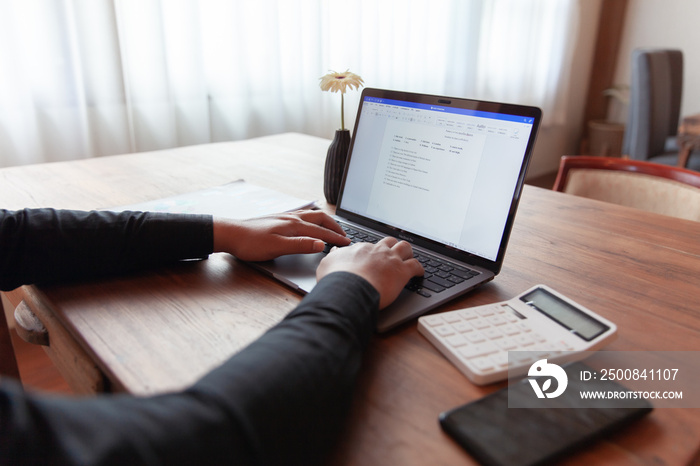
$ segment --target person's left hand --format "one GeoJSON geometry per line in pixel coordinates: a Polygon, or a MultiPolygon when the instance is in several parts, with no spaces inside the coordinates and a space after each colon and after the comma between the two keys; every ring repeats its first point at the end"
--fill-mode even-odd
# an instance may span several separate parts
{"type": "Polygon", "coordinates": [[[266,261],[286,254],[313,253],[324,251],[325,243],[344,246],[350,243],[342,229],[329,215],[321,211],[306,210],[277,214],[244,220],[235,220],[218,218],[214,218],[214,252],[227,252],[242,260],[251,261],[266,261]]]}

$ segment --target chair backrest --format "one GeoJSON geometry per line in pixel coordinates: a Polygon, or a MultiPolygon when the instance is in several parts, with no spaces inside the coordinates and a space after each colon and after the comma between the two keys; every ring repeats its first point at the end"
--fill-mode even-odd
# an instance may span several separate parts
{"type": "Polygon", "coordinates": [[[626,159],[589,156],[563,156],[561,160],[558,174],[553,189],[558,191],[676,217],[700,221],[700,172],[684,169],[679,167],[626,159]]]}
{"type": "Polygon", "coordinates": [[[630,91],[627,122],[623,144],[623,153],[636,160],[647,160],[656,155],[663,154],[667,139],[672,136],[676,135],[679,123],[683,81],[683,53],[679,50],[649,49],[635,49],[632,53],[630,91]]]}

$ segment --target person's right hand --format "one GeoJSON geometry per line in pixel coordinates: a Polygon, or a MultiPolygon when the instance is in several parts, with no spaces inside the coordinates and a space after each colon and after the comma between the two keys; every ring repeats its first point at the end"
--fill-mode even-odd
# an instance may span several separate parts
{"type": "Polygon", "coordinates": [[[342,271],[354,273],[366,279],[380,294],[380,309],[389,305],[397,298],[402,289],[412,277],[423,275],[424,269],[418,260],[414,258],[411,245],[404,241],[399,241],[394,238],[384,238],[376,244],[366,243],[360,243],[342,248],[334,248],[319,264],[316,275],[318,280],[333,272],[342,271]]]}

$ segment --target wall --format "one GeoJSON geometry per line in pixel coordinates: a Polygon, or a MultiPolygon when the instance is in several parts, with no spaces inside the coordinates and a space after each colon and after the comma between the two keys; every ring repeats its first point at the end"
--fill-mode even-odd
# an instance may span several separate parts
{"type": "MultiPolygon", "coordinates": [[[[681,115],[700,113],[700,29],[697,25],[697,20],[700,16],[700,2],[693,0],[628,0],[627,12],[623,27],[620,49],[614,80],[616,84],[629,84],[631,50],[638,48],[678,48],[684,52],[684,82],[681,115]]],[[[541,131],[528,177],[533,177],[557,170],[559,155],[578,153],[578,144],[583,124],[583,113],[596,30],[596,25],[600,2],[581,0],[581,27],[575,60],[572,64],[572,79],[567,124],[561,128],[546,128],[541,131]]],[[[627,110],[624,105],[612,99],[609,111],[609,120],[625,122],[627,110]]]]}
{"type": "MultiPolygon", "coordinates": [[[[700,113],[700,43],[700,31],[697,21],[700,16],[700,2],[685,0],[629,0],[618,61],[615,76],[615,82],[629,84],[630,58],[633,49],[645,47],[656,48],[678,48],[684,52],[684,82],[681,115],[700,113]]],[[[611,104],[609,118],[621,121],[626,120],[626,113],[619,105],[611,104]]]]}

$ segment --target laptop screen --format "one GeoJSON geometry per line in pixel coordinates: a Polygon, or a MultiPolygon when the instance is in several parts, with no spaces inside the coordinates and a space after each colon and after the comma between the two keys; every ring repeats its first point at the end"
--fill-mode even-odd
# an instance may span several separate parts
{"type": "Polygon", "coordinates": [[[491,261],[497,259],[507,225],[508,217],[521,185],[539,114],[531,112],[532,108],[480,102],[461,99],[439,99],[434,96],[401,99],[401,92],[385,98],[370,89],[363,95],[356,125],[351,156],[347,166],[339,209],[368,218],[397,229],[491,261]],[[509,107],[530,109],[530,112],[509,113],[500,111],[509,107]]]}

